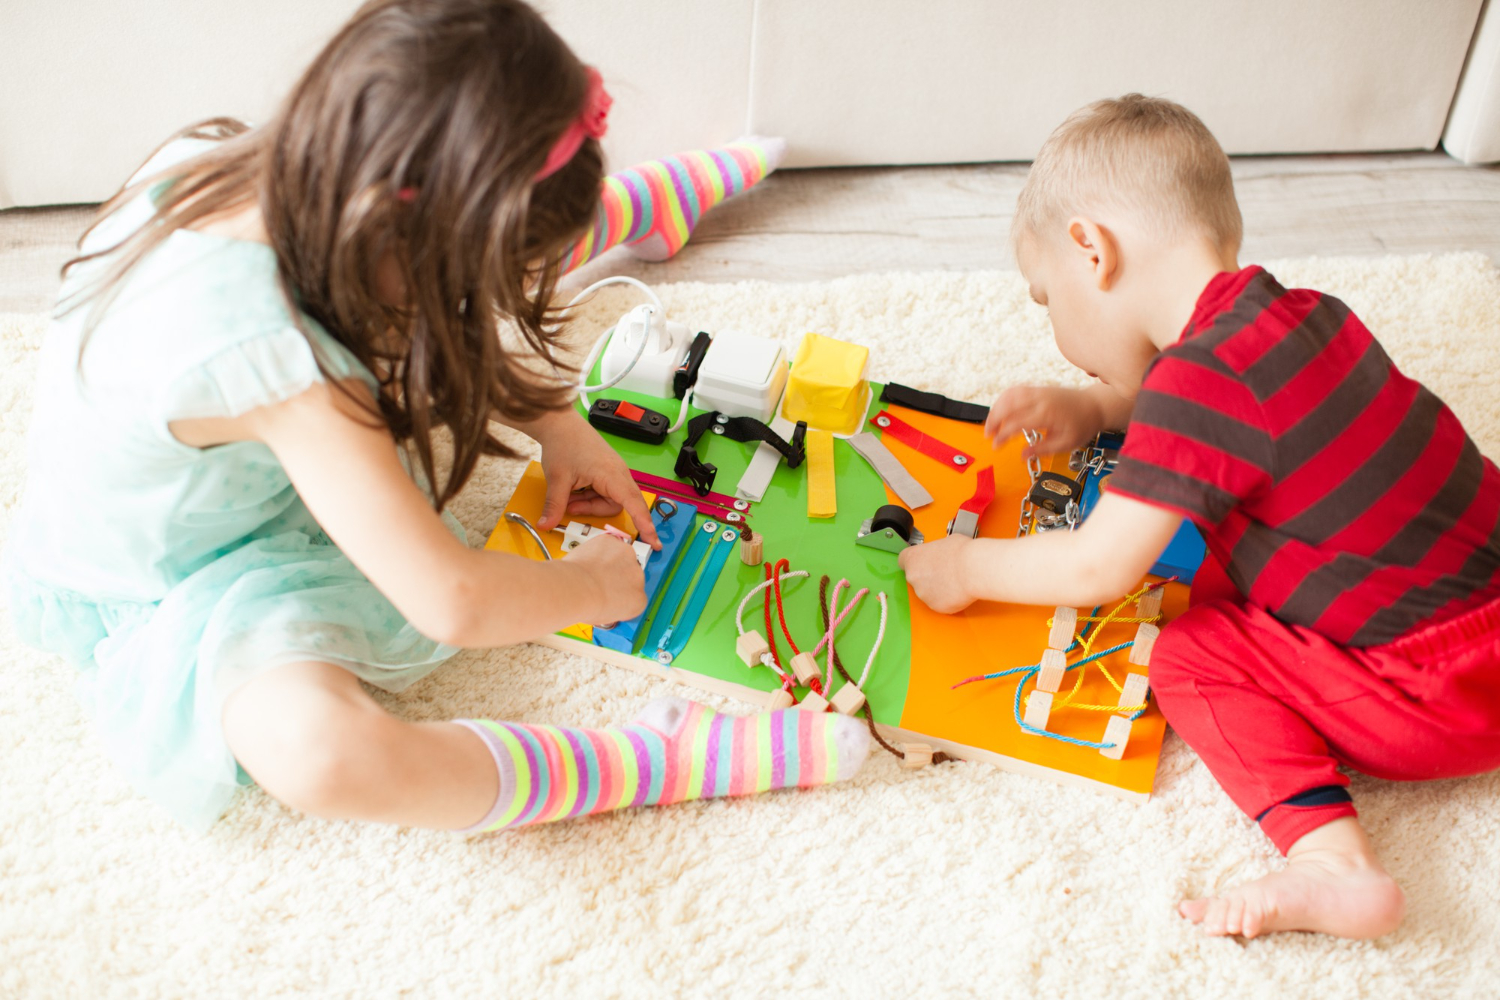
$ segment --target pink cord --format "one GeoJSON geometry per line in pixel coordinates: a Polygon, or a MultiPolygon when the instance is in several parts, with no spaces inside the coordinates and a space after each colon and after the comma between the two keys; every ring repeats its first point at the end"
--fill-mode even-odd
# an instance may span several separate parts
{"type": "Polygon", "coordinates": [[[862,598],[868,594],[868,588],[861,588],[854,596],[842,612],[838,611],[839,596],[843,588],[850,585],[850,581],[846,577],[837,582],[830,600],[829,618],[830,624],[826,633],[813,651],[813,656],[818,655],[827,645],[829,652],[826,670],[827,679],[824,685],[825,689],[831,691],[834,671],[833,658],[833,645],[835,633],[862,598]]]}

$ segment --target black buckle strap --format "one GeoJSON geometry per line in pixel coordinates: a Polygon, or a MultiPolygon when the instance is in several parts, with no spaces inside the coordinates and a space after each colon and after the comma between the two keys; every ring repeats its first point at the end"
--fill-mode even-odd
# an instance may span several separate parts
{"type": "Polygon", "coordinates": [[[964,422],[984,424],[990,410],[982,405],[954,400],[937,393],[921,391],[895,383],[887,383],[882,390],[879,400],[920,412],[964,422]]]}
{"type": "Polygon", "coordinates": [[[687,425],[687,438],[679,452],[674,467],[675,474],[692,485],[700,496],[705,496],[711,491],[717,472],[717,467],[702,460],[697,449],[697,442],[711,427],[724,436],[739,442],[764,442],[776,449],[786,461],[789,468],[798,468],[806,458],[805,439],[807,427],[805,421],[798,421],[790,442],[783,439],[764,423],[749,417],[727,417],[715,410],[693,418],[687,425]]]}

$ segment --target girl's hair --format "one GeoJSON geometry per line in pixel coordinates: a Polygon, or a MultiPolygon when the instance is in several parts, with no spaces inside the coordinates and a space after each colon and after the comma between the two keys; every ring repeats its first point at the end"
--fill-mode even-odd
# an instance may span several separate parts
{"type": "MultiPolygon", "coordinates": [[[[379,378],[378,414],[399,442],[412,442],[439,510],[464,486],[481,454],[515,456],[488,428],[492,418],[523,422],[570,403],[573,388],[560,380],[551,302],[566,251],[593,219],[604,174],[599,144],[590,138],[565,167],[535,182],[553,144],[580,113],[588,90],[587,70],[541,17],[521,0],[375,0],[366,4],[313,61],[274,118],[254,131],[235,121],[215,118],[178,136],[222,139],[206,152],[128,186],[102,207],[94,225],[150,187],[169,181],[151,221],[117,245],[75,258],[63,269],[110,254],[111,266],[81,298],[112,292],[128,270],[172,233],[214,214],[257,204],[279,263],[279,280],[294,317],[304,311],[351,351],[379,378]],[[410,301],[403,307],[382,304],[377,295],[377,264],[388,255],[397,263],[410,301]],[[455,445],[451,473],[438,489],[431,436],[441,425],[450,428],[455,445]],[[530,359],[502,345],[507,317],[518,329],[530,359]]],[[[96,300],[96,317],[109,299],[96,300]]]]}

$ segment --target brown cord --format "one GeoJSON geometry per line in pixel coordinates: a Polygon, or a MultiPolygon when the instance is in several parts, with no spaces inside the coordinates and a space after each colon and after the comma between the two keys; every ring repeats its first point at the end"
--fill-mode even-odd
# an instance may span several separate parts
{"type": "MultiPolygon", "coordinates": [[[[881,737],[875,726],[871,704],[867,696],[861,712],[867,724],[872,738],[883,748],[901,760],[905,760],[905,752],[893,746],[881,737]]],[[[830,612],[827,597],[827,589],[831,578],[825,575],[821,577],[819,589],[819,601],[824,633],[829,633],[830,612]]],[[[856,683],[843,665],[836,651],[831,635],[828,642],[828,653],[835,669],[845,682],[851,684],[856,683]]],[[[938,764],[958,759],[938,750],[932,757],[932,764],[938,764]]]]}

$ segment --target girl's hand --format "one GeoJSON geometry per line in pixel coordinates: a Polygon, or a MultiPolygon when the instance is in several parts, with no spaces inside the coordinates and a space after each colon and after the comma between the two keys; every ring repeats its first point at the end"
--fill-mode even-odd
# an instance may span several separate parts
{"type": "Polygon", "coordinates": [[[964,569],[968,547],[975,543],[965,535],[952,535],[906,548],[898,555],[898,562],[914,592],[932,610],[942,614],[958,613],[978,599],[964,569]]]}
{"type": "Polygon", "coordinates": [[[547,480],[547,493],[537,527],[541,531],[549,530],[561,522],[565,514],[610,517],[623,510],[630,515],[642,540],[660,551],[661,545],[639,487],[633,480],[623,460],[575,410],[569,409],[551,414],[522,429],[542,445],[541,463],[547,480]]]}
{"type": "Polygon", "coordinates": [[[1035,446],[1027,445],[1023,450],[1023,458],[1067,452],[1086,443],[1104,429],[1105,413],[1096,395],[1087,390],[1050,386],[1016,386],[1004,391],[993,405],[985,424],[985,433],[995,447],[1024,430],[1034,430],[1041,433],[1043,439],[1035,446]]]}
{"type": "Polygon", "coordinates": [[[596,624],[629,620],[645,610],[647,600],[644,588],[644,576],[631,546],[614,536],[602,534],[587,541],[567,554],[566,558],[556,564],[561,567],[569,567],[586,575],[587,589],[596,595],[589,603],[593,609],[590,616],[596,624]]]}

